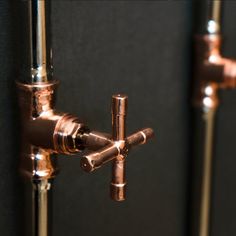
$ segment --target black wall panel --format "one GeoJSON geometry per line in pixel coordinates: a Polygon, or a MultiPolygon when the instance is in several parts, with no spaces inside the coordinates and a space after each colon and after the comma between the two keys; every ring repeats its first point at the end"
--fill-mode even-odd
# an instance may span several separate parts
{"type": "MultiPolygon", "coordinates": [[[[188,184],[188,165],[191,158],[189,147],[191,135],[189,115],[189,87],[191,80],[191,61],[192,5],[191,1],[80,1],[52,0],[52,22],[54,74],[60,81],[57,105],[58,109],[76,114],[86,120],[90,127],[97,130],[111,132],[110,96],[115,93],[127,93],[129,97],[128,124],[128,133],[145,126],[154,127],[156,134],[155,139],[147,145],[133,150],[127,159],[128,190],[127,201],[120,203],[109,200],[110,164],[91,174],[84,173],[79,167],[80,155],[72,157],[59,156],[60,173],[55,180],[53,202],[53,227],[54,235],[61,236],[91,236],[95,235],[110,236],[131,235],[142,236],[181,236],[186,235],[188,184]]],[[[25,27],[26,23],[23,8],[25,1],[6,1],[0,1],[0,89],[0,128],[1,132],[0,151],[0,235],[9,236],[20,235],[24,203],[17,171],[18,146],[17,142],[18,128],[14,81],[18,76],[24,65],[25,27]]],[[[236,232],[235,215],[236,205],[234,201],[236,193],[234,189],[236,178],[234,169],[236,117],[234,106],[236,99],[236,91],[222,92],[222,107],[219,112],[217,134],[217,151],[215,167],[213,214],[213,236],[232,235],[236,232]]],[[[236,3],[228,0],[225,5],[225,46],[224,51],[227,56],[236,57],[236,49],[234,42],[236,35],[236,27],[234,23],[236,3]]]]}

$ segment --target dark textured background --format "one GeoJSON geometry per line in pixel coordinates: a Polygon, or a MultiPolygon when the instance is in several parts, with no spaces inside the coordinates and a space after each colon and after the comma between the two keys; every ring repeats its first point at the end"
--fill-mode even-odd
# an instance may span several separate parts
{"type": "MultiPolygon", "coordinates": [[[[189,85],[191,81],[191,44],[192,22],[192,1],[79,1],[53,0],[52,5],[52,24],[55,77],[61,81],[58,97],[58,108],[78,115],[85,119],[92,128],[109,132],[111,128],[110,107],[110,98],[113,93],[128,93],[129,99],[128,133],[145,126],[153,127],[156,132],[156,139],[149,144],[135,150],[128,156],[128,200],[123,203],[112,202],[109,198],[110,165],[90,174],[83,173],[79,166],[79,158],[58,157],[61,172],[55,180],[53,202],[53,226],[54,236],[92,236],[96,235],[103,236],[156,236],[185,236],[187,219],[186,210],[188,195],[187,181],[190,156],[189,149],[191,134],[189,127],[189,85]]],[[[1,133],[0,146],[0,235],[9,236],[20,235],[21,218],[24,207],[20,182],[17,175],[18,146],[17,136],[18,132],[17,113],[15,102],[14,81],[23,70],[25,38],[25,15],[23,9],[24,1],[5,0],[0,2],[0,129],[1,133]]],[[[212,236],[232,236],[236,234],[236,176],[235,172],[236,164],[236,133],[236,91],[222,92],[222,103],[217,120],[217,153],[215,157],[214,180],[213,217],[212,236]]],[[[224,19],[225,46],[224,51],[227,56],[236,57],[236,25],[235,20],[236,2],[226,1],[224,19]]]]}

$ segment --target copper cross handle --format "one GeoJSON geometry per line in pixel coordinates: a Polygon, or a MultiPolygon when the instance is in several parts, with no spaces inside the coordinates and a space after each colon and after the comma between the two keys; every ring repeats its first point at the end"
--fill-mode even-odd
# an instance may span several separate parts
{"type": "Polygon", "coordinates": [[[90,172],[101,167],[105,163],[113,160],[112,175],[112,179],[110,188],[111,194],[111,198],[117,201],[121,201],[125,200],[126,185],[125,172],[125,160],[131,147],[137,145],[146,143],[149,138],[153,137],[154,132],[151,128],[147,128],[137,132],[127,137],[126,136],[126,123],[127,103],[128,97],[125,95],[112,95],[112,141],[111,143],[95,152],[93,152],[87,155],[82,157],[81,162],[81,166],[85,171],[90,172]]]}

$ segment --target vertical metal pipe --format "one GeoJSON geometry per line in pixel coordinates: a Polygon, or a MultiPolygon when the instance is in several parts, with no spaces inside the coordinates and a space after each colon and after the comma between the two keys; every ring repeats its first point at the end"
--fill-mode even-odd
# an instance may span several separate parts
{"type": "Polygon", "coordinates": [[[210,109],[203,113],[203,118],[205,125],[205,134],[203,159],[203,171],[201,193],[202,193],[201,197],[200,214],[200,231],[199,235],[201,236],[205,236],[209,235],[210,213],[211,205],[212,173],[213,155],[212,157],[213,151],[213,142],[214,130],[215,112],[215,108],[210,108],[210,109]]]}
{"type": "MultiPolygon", "coordinates": [[[[51,48],[50,41],[50,1],[42,0],[32,0],[28,2],[29,6],[30,45],[31,71],[31,79],[30,83],[45,83],[49,82],[52,78],[51,48]]],[[[49,236],[49,229],[48,225],[49,221],[48,216],[48,191],[50,191],[51,184],[49,183],[49,179],[42,179],[40,180],[32,180],[32,191],[33,197],[32,205],[33,215],[32,220],[33,232],[33,236],[49,236]]]]}
{"type": "Polygon", "coordinates": [[[194,114],[194,131],[193,154],[193,192],[191,208],[192,212],[191,227],[191,236],[210,236],[210,219],[212,183],[212,178],[213,154],[214,147],[213,143],[214,139],[214,128],[215,116],[218,106],[217,86],[212,85],[207,85],[202,89],[204,94],[202,94],[203,96],[198,98],[200,102],[195,104],[196,106],[194,114]]]}
{"type": "Polygon", "coordinates": [[[33,229],[34,231],[33,235],[38,236],[48,236],[49,228],[49,224],[48,226],[49,221],[48,214],[48,197],[51,186],[51,183],[47,180],[39,180],[33,182],[33,190],[32,195],[33,203],[32,207],[34,219],[34,225],[33,229]]]}
{"type": "Polygon", "coordinates": [[[29,16],[30,47],[31,69],[31,76],[30,83],[38,83],[47,82],[52,79],[52,67],[51,58],[50,23],[50,1],[42,0],[28,0],[29,16]]]}
{"type": "Polygon", "coordinates": [[[208,19],[207,26],[207,32],[210,34],[219,34],[221,29],[220,30],[221,14],[221,5],[222,1],[220,0],[213,0],[208,3],[209,5],[208,19]]]}
{"type": "Polygon", "coordinates": [[[196,23],[195,21],[196,28],[195,32],[202,34],[219,34],[221,31],[221,17],[222,13],[221,8],[222,10],[222,0],[199,0],[201,1],[196,1],[192,4],[195,4],[194,8],[196,17],[195,16],[196,23]]]}
{"type": "MultiPolygon", "coordinates": [[[[24,138],[25,134],[22,134],[21,167],[21,171],[26,178],[27,176],[26,189],[26,204],[27,206],[25,210],[26,218],[25,231],[24,236],[47,236],[51,235],[50,228],[49,210],[51,189],[51,180],[54,176],[55,166],[52,162],[51,157],[51,153],[43,150],[30,144],[28,139],[24,138]]],[[[29,37],[28,50],[26,57],[30,59],[26,66],[28,70],[27,74],[22,82],[29,89],[35,85],[42,84],[47,87],[51,86],[50,82],[52,78],[51,48],[50,41],[50,0],[29,0],[26,4],[22,2],[28,9],[28,22],[26,23],[29,37]]],[[[25,102],[23,106],[23,120],[27,123],[39,116],[40,116],[42,111],[38,102],[39,97],[31,96],[24,96],[25,102]],[[32,110],[31,105],[35,103],[36,109],[32,110]]],[[[47,109],[51,110],[54,108],[50,105],[47,109]]],[[[38,90],[36,86],[34,90],[38,90]]],[[[49,89],[46,90],[48,93],[49,89]]]]}
{"type": "Polygon", "coordinates": [[[193,147],[193,165],[192,174],[193,178],[192,187],[191,209],[192,213],[191,222],[191,236],[209,236],[210,234],[211,217],[212,181],[212,177],[214,142],[214,128],[215,116],[218,106],[218,89],[224,80],[223,64],[211,62],[211,55],[220,57],[220,44],[217,43],[220,39],[221,29],[222,0],[203,0],[195,3],[197,7],[196,17],[197,21],[195,52],[194,79],[194,99],[195,109],[194,114],[193,147]],[[216,39],[216,45],[214,48],[211,43],[212,39],[216,39]]]}
{"type": "MultiPolygon", "coordinates": [[[[52,196],[52,181],[55,174],[55,164],[52,166],[50,166],[50,160],[34,160],[35,165],[33,172],[40,174],[41,171],[41,178],[39,175],[31,176],[29,172],[24,172],[25,182],[25,215],[24,236],[51,236],[52,234],[51,230],[52,228],[51,212],[52,204],[51,200],[52,196]],[[45,162],[46,161],[48,162],[48,166],[44,168],[45,162]]],[[[32,154],[32,158],[35,158],[38,154],[32,154]]],[[[45,158],[42,155],[41,158],[45,158]]],[[[52,158],[49,155],[48,158],[52,158]]],[[[20,170],[24,171],[25,169],[20,170]]]]}

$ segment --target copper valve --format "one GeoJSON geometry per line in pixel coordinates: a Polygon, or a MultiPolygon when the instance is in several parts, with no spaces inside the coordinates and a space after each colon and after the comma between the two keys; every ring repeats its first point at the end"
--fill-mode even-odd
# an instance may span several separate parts
{"type": "Polygon", "coordinates": [[[21,169],[23,174],[33,179],[38,180],[53,178],[57,172],[57,168],[50,158],[50,154],[63,154],[72,155],[87,149],[91,151],[95,151],[86,156],[82,157],[81,162],[81,166],[84,170],[89,172],[100,167],[108,161],[113,160],[113,175],[111,187],[112,191],[112,198],[118,200],[124,200],[125,184],[125,159],[129,150],[132,146],[144,143],[153,136],[153,130],[149,128],[140,131],[126,138],[125,129],[125,119],[127,107],[127,96],[123,95],[114,95],[112,98],[112,124],[113,128],[112,137],[108,134],[90,130],[82,121],[75,116],[65,113],[54,111],[55,93],[57,82],[42,84],[33,84],[33,85],[18,83],[19,101],[21,113],[22,129],[22,155],[21,169]]]}
{"type": "Polygon", "coordinates": [[[125,170],[125,160],[131,147],[137,145],[146,143],[146,141],[154,135],[153,130],[149,128],[144,129],[133,134],[126,138],[126,123],[127,103],[128,97],[125,95],[112,95],[112,141],[106,146],[100,149],[85,156],[81,160],[81,166],[85,171],[89,172],[93,171],[109,161],[113,160],[112,175],[112,179],[110,187],[111,198],[117,201],[121,201],[125,200],[126,185],[125,170]]]}
{"type": "Polygon", "coordinates": [[[124,161],[130,146],[145,142],[154,132],[150,129],[146,129],[126,138],[125,133],[125,120],[127,96],[113,96],[113,136],[103,133],[95,131],[91,131],[87,125],[76,116],[56,110],[55,105],[58,81],[54,79],[53,74],[52,55],[50,41],[50,1],[42,0],[31,0],[24,4],[28,10],[27,37],[29,40],[27,53],[26,57],[28,61],[19,77],[17,86],[21,130],[20,171],[22,175],[26,180],[27,186],[27,205],[27,228],[28,226],[27,235],[45,236],[50,235],[50,224],[49,203],[53,179],[58,173],[58,168],[55,157],[58,154],[63,154],[68,156],[77,154],[85,149],[92,151],[101,150],[90,155],[89,163],[84,157],[82,163],[82,167],[87,170],[91,170],[101,166],[104,162],[114,159],[113,195],[114,200],[124,200],[125,177],[124,173],[124,161]]]}

